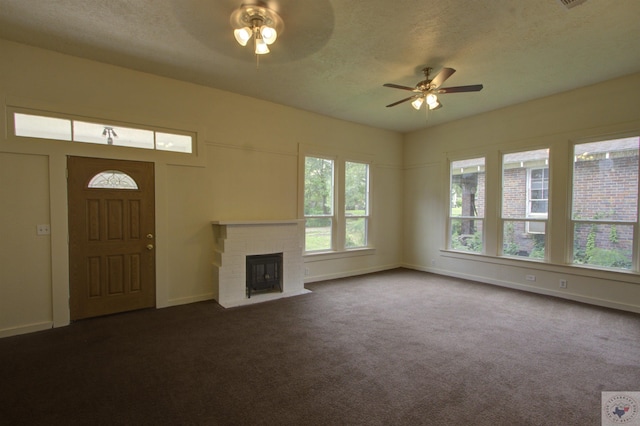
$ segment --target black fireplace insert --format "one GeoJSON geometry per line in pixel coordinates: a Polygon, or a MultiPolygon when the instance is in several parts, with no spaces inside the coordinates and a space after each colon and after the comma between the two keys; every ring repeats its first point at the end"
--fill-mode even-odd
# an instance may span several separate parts
{"type": "Polygon", "coordinates": [[[282,292],[282,280],[283,258],[283,253],[273,253],[275,254],[256,255],[246,256],[246,287],[247,297],[250,298],[253,293],[273,292],[277,291],[282,292]]]}

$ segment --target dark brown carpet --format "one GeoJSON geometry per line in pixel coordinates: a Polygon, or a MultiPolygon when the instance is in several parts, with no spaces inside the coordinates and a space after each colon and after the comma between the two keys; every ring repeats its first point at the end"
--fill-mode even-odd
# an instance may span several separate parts
{"type": "Polygon", "coordinates": [[[225,311],[213,301],[157,310],[148,310],[77,322],[67,327],[29,335],[0,339],[0,424],[85,425],[499,425],[600,425],[600,391],[640,391],[640,316],[416,271],[402,269],[307,285],[314,293],[225,311]]]}

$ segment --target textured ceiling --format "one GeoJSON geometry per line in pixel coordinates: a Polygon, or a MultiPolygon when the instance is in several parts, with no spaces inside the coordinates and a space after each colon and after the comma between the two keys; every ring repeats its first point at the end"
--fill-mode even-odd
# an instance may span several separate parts
{"type": "Polygon", "coordinates": [[[242,0],[0,0],[0,37],[90,59],[204,85],[379,128],[407,132],[640,71],[640,0],[590,0],[569,10],[557,0],[445,0],[369,0],[283,0],[266,2],[281,14],[286,26],[268,55],[261,57],[258,71],[252,49],[236,44],[229,21],[232,12],[242,0]],[[413,110],[408,102],[388,109],[384,106],[408,96],[409,92],[381,86],[385,83],[413,86],[424,77],[421,70],[428,65],[436,72],[445,66],[457,69],[443,87],[483,83],[482,92],[441,95],[443,108],[428,113],[413,110]]]}

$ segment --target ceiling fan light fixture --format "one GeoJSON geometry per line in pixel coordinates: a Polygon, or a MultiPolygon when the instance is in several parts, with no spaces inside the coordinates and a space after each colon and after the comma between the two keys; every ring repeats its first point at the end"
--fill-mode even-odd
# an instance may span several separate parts
{"type": "Polygon", "coordinates": [[[431,94],[427,95],[426,100],[428,106],[430,110],[433,110],[437,108],[441,105],[438,100],[436,95],[429,93],[431,94]]]}
{"type": "Polygon", "coordinates": [[[428,110],[435,110],[441,108],[442,104],[440,103],[436,94],[475,92],[479,91],[483,89],[483,85],[481,84],[451,87],[440,87],[456,70],[451,68],[444,67],[435,77],[430,78],[430,73],[432,69],[427,67],[423,69],[425,76],[425,80],[421,81],[413,87],[390,83],[383,84],[383,86],[418,93],[385,106],[392,107],[410,101],[414,109],[419,110],[422,104],[426,102],[428,110]]]}
{"type": "Polygon", "coordinates": [[[275,28],[265,25],[264,25],[260,28],[260,32],[263,39],[266,44],[269,45],[273,44],[276,41],[277,37],[277,32],[275,28]]]}
{"type": "Polygon", "coordinates": [[[258,55],[266,54],[270,52],[270,51],[267,44],[260,34],[258,32],[255,37],[255,54],[258,55]]]}
{"type": "Polygon", "coordinates": [[[435,103],[429,104],[428,105],[429,110],[434,110],[438,109],[442,107],[442,104],[437,101],[435,103]]]}
{"type": "Polygon", "coordinates": [[[415,100],[411,102],[411,104],[415,110],[420,110],[421,107],[424,101],[424,97],[421,96],[421,97],[416,98],[415,100]]]}
{"type": "Polygon", "coordinates": [[[234,36],[237,42],[242,46],[246,46],[247,43],[251,38],[253,34],[251,28],[247,27],[242,27],[244,28],[236,29],[234,31],[234,36]]]}
{"type": "Polygon", "coordinates": [[[243,4],[231,14],[230,21],[231,25],[234,29],[234,36],[237,42],[242,46],[246,46],[252,37],[254,40],[254,51],[256,55],[260,55],[269,53],[268,45],[273,44],[284,29],[284,23],[278,13],[261,2],[250,4],[243,4]]]}

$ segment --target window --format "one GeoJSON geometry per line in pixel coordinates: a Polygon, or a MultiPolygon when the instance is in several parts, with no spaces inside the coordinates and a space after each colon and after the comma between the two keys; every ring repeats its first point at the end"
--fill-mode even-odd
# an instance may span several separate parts
{"type": "Polygon", "coordinates": [[[485,197],[485,159],[484,157],[466,160],[452,161],[450,165],[450,190],[449,227],[449,248],[456,250],[479,253],[483,252],[483,232],[485,197]]]}
{"type": "Polygon", "coordinates": [[[546,242],[545,234],[548,215],[549,183],[549,171],[548,167],[549,149],[534,150],[504,154],[502,158],[502,207],[501,211],[502,227],[502,255],[524,257],[534,259],[544,259],[546,242]]]}
{"type": "MultiPolygon", "coordinates": [[[[528,201],[527,205],[528,209],[527,213],[529,217],[538,216],[547,217],[548,209],[549,174],[549,170],[546,166],[545,168],[536,168],[528,169],[528,201]]],[[[548,150],[544,153],[548,156],[548,150]]]]}
{"type": "Polygon", "coordinates": [[[304,204],[305,228],[305,251],[322,251],[333,250],[333,232],[335,219],[334,214],[334,161],[330,159],[314,157],[305,157],[304,204]]]}
{"type": "Polygon", "coordinates": [[[101,124],[78,121],[73,120],[73,141],[80,142],[98,144],[123,146],[135,148],[154,149],[154,132],[149,130],[138,129],[119,126],[115,127],[101,124]]]}
{"type": "Polygon", "coordinates": [[[367,235],[369,208],[369,165],[363,163],[345,162],[345,248],[352,248],[367,247],[367,235]]]}
{"type": "Polygon", "coordinates": [[[573,154],[572,198],[571,213],[573,236],[573,250],[572,263],[578,264],[617,269],[638,269],[634,264],[634,248],[639,243],[633,239],[638,235],[638,161],[640,137],[618,139],[576,144],[573,154]]]}
{"type": "Polygon", "coordinates": [[[193,141],[192,136],[186,135],[169,133],[155,132],[155,146],[156,150],[170,151],[177,152],[192,153],[192,143],[193,141]]]}
{"type": "Polygon", "coordinates": [[[321,252],[351,250],[369,247],[370,199],[370,168],[368,163],[347,161],[337,158],[327,158],[316,156],[304,156],[304,207],[305,229],[305,252],[321,252]],[[340,186],[336,187],[336,182],[343,182],[340,186]]]}
{"type": "Polygon", "coordinates": [[[118,126],[98,121],[90,122],[71,119],[13,112],[14,134],[19,137],[27,137],[108,145],[122,146],[127,147],[188,153],[193,153],[193,135],[157,132],[149,129],[118,126]]]}
{"type": "Polygon", "coordinates": [[[115,170],[106,170],[95,175],[90,181],[87,186],[89,188],[114,189],[137,190],[138,186],[133,178],[123,172],[115,170]]]}
{"type": "Polygon", "coordinates": [[[71,141],[72,139],[71,124],[70,120],[51,117],[39,116],[15,113],[14,116],[14,127],[16,136],[71,141]]]}

